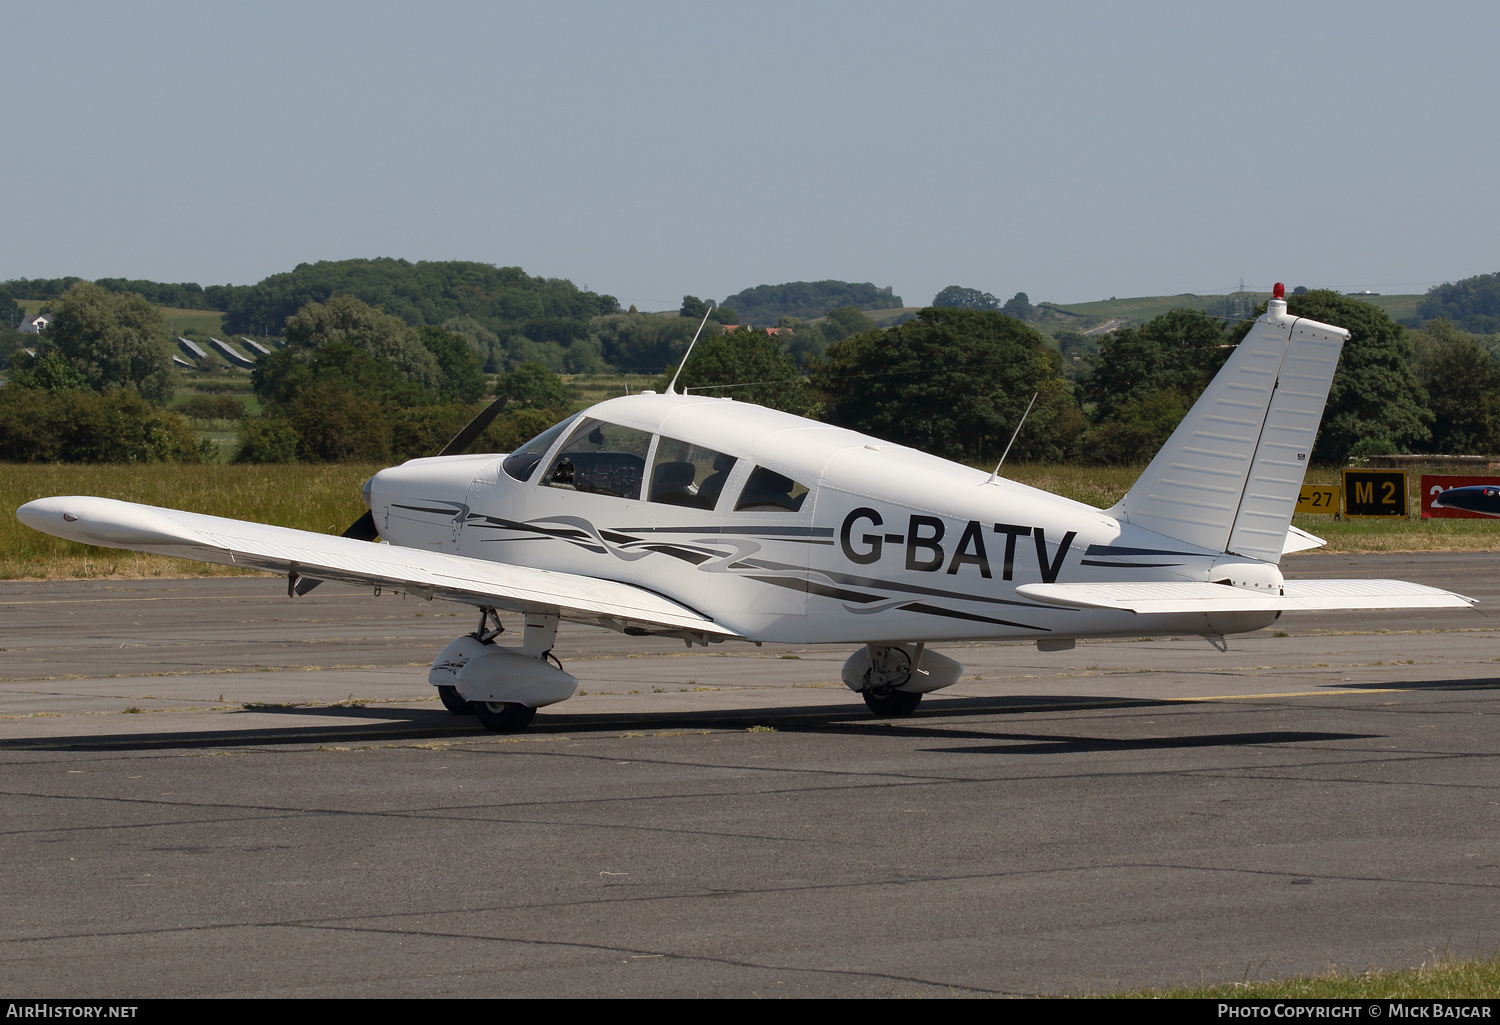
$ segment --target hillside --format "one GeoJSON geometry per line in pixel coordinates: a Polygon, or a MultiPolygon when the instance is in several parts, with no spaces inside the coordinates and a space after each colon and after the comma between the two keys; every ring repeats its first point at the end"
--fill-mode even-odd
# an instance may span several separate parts
{"type": "MultiPolygon", "coordinates": [[[[1168,296],[1131,297],[1070,304],[1042,303],[1038,305],[1037,326],[1050,333],[1060,330],[1087,332],[1115,321],[1114,326],[1143,323],[1175,309],[1196,309],[1215,316],[1234,315],[1236,304],[1246,308],[1241,315],[1269,300],[1271,293],[1245,292],[1226,295],[1200,295],[1187,293],[1168,296]]],[[[1423,295],[1350,295],[1355,299],[1375,305],[1396,321],[1405,323],[1414,321],[1423,295]]]]}
{"type": "Polygon", "coordinates": [[[887,310],[904,306],[901,297],[894,294],[891,286],[879,288],[872,283],[853,283],[832,279],[815,282],[799,281],[773,285],[765,284],[743,290],[725,299],[722,304],[736,311],[744,322],[767,325],[787,316],[808,320],[822,317],[835,308],[853,306],[863,310],[887,310]]]}

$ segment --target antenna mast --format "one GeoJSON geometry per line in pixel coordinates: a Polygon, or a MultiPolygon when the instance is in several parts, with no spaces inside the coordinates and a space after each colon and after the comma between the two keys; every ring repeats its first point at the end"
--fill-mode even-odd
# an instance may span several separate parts
{"type": "Polygon", "coordinates": [[[990,477],[985,483],[992,483],[997,479],[999,470],[1015,441],[1036,400],[1039,396],[1039,392],[1035,392],[1029,403],[1001,457],[990,477]]]}
{"type": "Polygon", "coordinates": [[[715,304],[710,303],[698,330],[694,337],[667,389],[667,394],[677,394],[675,388],[676,382],[692,351],[712,311],[716,308],[715,304]]]}

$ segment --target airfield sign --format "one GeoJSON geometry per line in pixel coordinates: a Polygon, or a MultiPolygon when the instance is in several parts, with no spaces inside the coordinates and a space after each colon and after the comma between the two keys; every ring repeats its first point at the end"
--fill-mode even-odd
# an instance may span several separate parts
{"type": "Polygon", "coordinates": [[[1317,485],[1303,484],[1300,490],[1295,510],[1296,514],[1320,514],[1337,515],[1340,511],[1341,488],[1337,485],[1317,485]]]}
{"type": "Polygon", "coordinates": [[[1407,471],[1402,469],[1358,470],[1344,469],[1343,484],[1345,515],[1351,517],[1408,517],[1407,471]]]}

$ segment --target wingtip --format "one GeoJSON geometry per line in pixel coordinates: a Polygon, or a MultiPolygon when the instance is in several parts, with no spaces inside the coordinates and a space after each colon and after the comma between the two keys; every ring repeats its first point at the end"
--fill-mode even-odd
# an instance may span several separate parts
{"type": "Polygon", "coordinates": [[[129,547],[141,545],[176,545],[200,543],[202,539],[190,529],[172,520],[153,507],[111,499],[88,496],[58,496],[34,500],[17,509],[16,515],[21,522],[41,532],[88,544],[110,547],[129,547]]]}

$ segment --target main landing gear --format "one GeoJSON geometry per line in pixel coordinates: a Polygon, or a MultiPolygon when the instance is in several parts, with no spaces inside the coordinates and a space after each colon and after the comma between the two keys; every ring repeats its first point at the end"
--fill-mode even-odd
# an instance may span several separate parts
{"type": "Polygon", "coordinates": [[[495,644],[495,637],[504,632],[494,608],[482,608],[479,627],[475,631],[450,643],[436,658],[429,673],[429,682],[437,687],[440,700],[453,714],[473,714],[486,729],[502,732],[522,731],[532,722],[539,707],[569,698],[577,689],[577,680],[563,670],[551,654],[559,618],[554,615],[528,613],[521,648],[503,648],[495,644]]]}
{"type": "Polygon", "coordinates": [[[892,691],[881,697],[870,691],[865,691],[862,695],[867,706],[874,715],[882,717],[903,717],[912,714],[920,703],[922,695],[898,691],[892,691]]]}
{"type": "MultiPolygon", "coordinates": [[[[911,682],[914,670],[912,654],[905,647],[870,644],[851,658],[846,666],[846,681],[849,668],[864,669],[859,674],[860,692],[870,711],[877,716],[893,716],[902,717],[912,714],[921,702],[922,693],[898,689],[911,682]]],[[[923,648],[920,644],[916,650],[916,658],[920,660],[923,648]]]]}
{"type": "Polygon", "coordinates": [[[474,709],[472,704],[459,695],[456,685],[439,685],[437,688],[440,700],[447,710],[456,715],[465,715],[474,714],[474,709]]]}
{"type": "Polygon", "coordinates": [[[963,669],[961,664],[937,652],[926,650],[925,642],[901,644],[867,643],[847,660],[842,669],[842,679],[850,689],[860,693],[872,714],[883,717],[908,716],[916,710],[924,694],[957,683],[963,669]]]}

